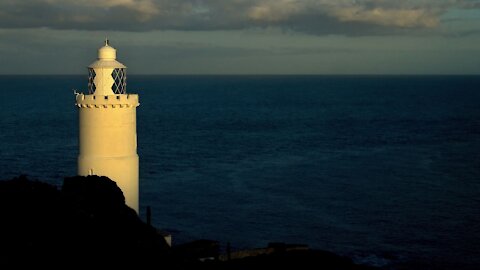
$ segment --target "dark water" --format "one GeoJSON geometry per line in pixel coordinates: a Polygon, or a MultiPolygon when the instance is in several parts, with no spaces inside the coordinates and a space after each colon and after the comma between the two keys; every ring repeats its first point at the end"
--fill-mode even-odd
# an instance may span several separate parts
{"type": "MultiPolygon", "coordinates": [[[[426,269],[423,264],[455,269],[480,268],[480,76],[359,76],[289,76],[265,77],[231,76],[130,76],[128,92],[140,94],[141,105],[138,109],[138,149],[141,161],[141,216],[149,204],[152,208],[154,225],[172,231],[175,244],[199,238],[217,239],[224,245],[228,240],[235,248],[260,247],[272,241],[300,243],[354,257],[358,261],[394,268],[402,262],[411,268],[426,269]]],[[[32,177],[60,185],[63,177],[75,175],[77,148],[77,113],[72,88],[86,89],[86,76],[0,76],[0,176],[7,178],[26,173],[32,177]]]]}

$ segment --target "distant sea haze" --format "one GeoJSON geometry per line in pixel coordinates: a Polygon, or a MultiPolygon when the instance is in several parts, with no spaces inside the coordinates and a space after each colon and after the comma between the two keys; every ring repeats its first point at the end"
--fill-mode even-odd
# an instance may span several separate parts
{"type": "MultiPolygon", "coordinates": [[[[137,111],[138,152],[140,157],[140,214],[144,216],[147,205],[151,207],[153,225],[172,232],[174,244],[202,238],[217,240],[224,246],[230,241],[233,249],[264,247],[270,242],[301,243],[352,257],[358,262],[395,269],[399,264],[412,269],[480,269],[480,76],[129,76],[127,92],[140,94],[140,105],[137,111]]],[[[0,76],[0,172],[4,180],[21,174],[59,185],[64,177],[75,175],[78,150],[78,114],[72,89],[87,89],[86,76],[0,76]]]]}

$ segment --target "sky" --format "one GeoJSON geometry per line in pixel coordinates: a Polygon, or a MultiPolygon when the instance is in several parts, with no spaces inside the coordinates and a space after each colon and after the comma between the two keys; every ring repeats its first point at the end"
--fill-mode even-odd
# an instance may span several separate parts
{"type": "Polygon", "coordinates": [[[97,50],[107,37],[117,50],[118,60],[127,65],[129,74],[381,74],[480,74],[480,0],[101,0],[0,0],[0,74],[86,74],[86,67],[97,58],[97,50]]]}

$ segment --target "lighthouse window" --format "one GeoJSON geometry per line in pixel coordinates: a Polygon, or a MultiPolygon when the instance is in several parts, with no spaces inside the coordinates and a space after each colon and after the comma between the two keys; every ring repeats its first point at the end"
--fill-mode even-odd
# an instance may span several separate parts
{"type": "Polygon", "coordinates": [[[96,89],[96,87],[94,83],[94,79],[96,75],[94,69],[90,68],[87,70],[89,71],[88,82],[88,88],[89,94],[94,94],[96,89]]]}
{"type": "Polygon", "coordinates": [[[112,86],[112,91],[116,94],[126,94],[126,76],[125,69],[121,68],[115,68],[112,73],[112,78],[114,79],[114,83],[112,86]]]}

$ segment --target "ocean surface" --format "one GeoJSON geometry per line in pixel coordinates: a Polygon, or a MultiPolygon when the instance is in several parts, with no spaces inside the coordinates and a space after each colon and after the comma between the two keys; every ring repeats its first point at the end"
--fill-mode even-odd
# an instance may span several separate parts
{"type": "MultiPolygon", "coordinates": [[[[270,242],[300,243],[351,257],[357,262],[393,269],[404,267],[408,269],[480,269],[480,76],[132,76],[128,80],[127,92],[140,94],[140,104],[137,111],[141,217],[145,220],[146,206],[152,207],[152,224],[172,233],[174,245],[201,238],[218,240],[223,247],[229,241],[234,249],[264,247],[270,242]]],[[[87,76],[0,76],[0,175],[3,180],[22,174],[60,186],[64,177],[76,175],[78,113],[74,103],[73,89],[87,89],[87,76]]]]}

